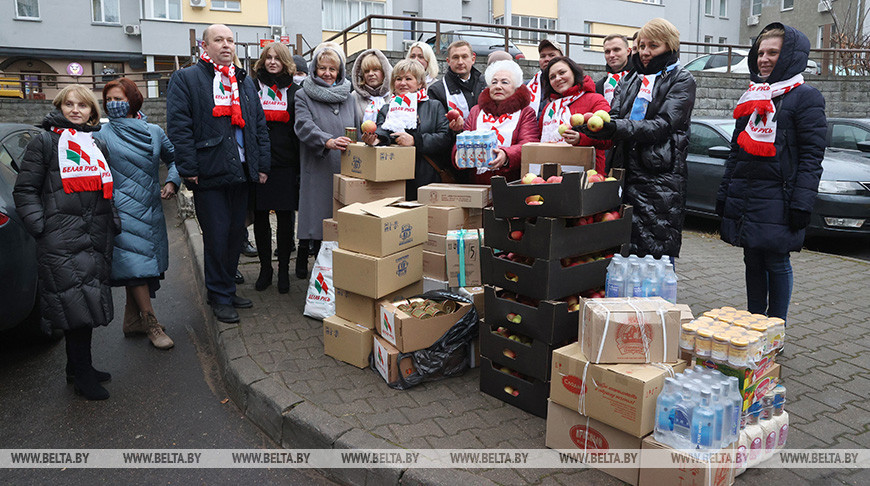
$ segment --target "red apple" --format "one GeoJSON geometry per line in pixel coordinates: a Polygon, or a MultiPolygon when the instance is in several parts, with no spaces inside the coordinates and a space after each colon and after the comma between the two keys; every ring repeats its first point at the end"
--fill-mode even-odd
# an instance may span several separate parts
{"type": "Polygon", "coordinates": [[[458,110],[452,109],[451,110],[447,112],[446,117],[451,121],[458,119],[461,116],[458,110]]]}
{"type": "Polygon", "coordinates": [[[521,240],[523,236],[524,232],[519,230],[515,230],[515,231],[510,232],[509,238],[513,240],[521,240]]]}
{"type": "Polygon", "coordinates": [[[587,124],[589,120],[594,114],[590,112],[587,112],[583,114],[585,124],[586,122],[587,124]]]}
{"type": "Polygon", "coordinates": [[[619,219],[619,213],[616,211],[611,211],[613,212],[608,212],[604,213],[600,221],[613,221],[619,219]]]}
{"type": "Polygon", "coordinates": [[[375,122],[371,120],[366,120],[368,121],[363,122],[361,126],[361,128],[364,133],[375,133],[377,126],[375,122]]]}
{"type": "Polygon", "coordinates": [[[548,182],[541,177],[535,177],[531,183],[534,184],[542,184],[548,182]]]}
{"type": "Polygon", "coordinates": [[[553,175],[555,176],[550,176],[546,181],[546,183],[561,183],[563,178],[561,177],[563,176],[559,176],[553,175]]]}

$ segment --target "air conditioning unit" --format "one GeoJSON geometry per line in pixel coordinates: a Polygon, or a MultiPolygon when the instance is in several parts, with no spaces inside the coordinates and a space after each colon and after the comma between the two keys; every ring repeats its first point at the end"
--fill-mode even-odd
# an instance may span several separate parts
{"type": "Polygon", "coordinates": [[[820,13],[828,12],[832,10],[832,8],[830,2],[826,1],[823,0],[818,3],[817,10],[820,13]]]}
{"type": "Polygon", "coordinates": [[[284,26],[282,25],[271,25],[270,28],[272,37],[279,37],[283,35],[284,35],[285,31],[284,26]]]}
{"type": "Polygon", "coordinates": [[[123,26],[124,32],[125,34],[129,36],[138,36],[141,34],[140,31],[140,25],[136,24],[126,24],[123,26]]]}
{"type": "Polygon", "coordinates": [[[748,26],[753,26],[758,25],[760,20],[759,15],[751,15],[747,17],[746,24],[748,26]]]}
{"type": "Polygon", "coordinates": [[[206,7],[206,0],[190,0],[190,6],[193,7],[198,8],[202,8],[206,7]]]}

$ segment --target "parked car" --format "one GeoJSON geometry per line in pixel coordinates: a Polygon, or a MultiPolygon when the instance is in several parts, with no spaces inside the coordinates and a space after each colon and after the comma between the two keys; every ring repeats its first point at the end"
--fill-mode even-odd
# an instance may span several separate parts
{"type": "MultiPolygon", "coordinates": [[[[843,149],[827,148],[822,164],[823,172],[818,193],[807,235],[840,236],[870,236],[870,165],[866,158],[843,149]]],[[[715,217],[715,205],[717,193],[724,171],[724,164],[730,153],[730,142],[735,124],[734,119],[692,119],[689,139],[687,201],[687,211],[691,214],[707,217],[715,217]]]]}
{"type": "Polygon", "coordinates": [[[40,130],[33,126],[20,124],[0,123],[0,332],[21,325],[29,326],[27,331],[37,335],[41,333],[38,304],[38,283],[35,241],[24,228],[15,208],[12,192],[17,176],[19,165],[30,140],[39,134],[40,130]]]}
{"type": "Polygon", "coordinates": [[[835,148],[849,151],[870,158],[870,119],[832,118],[827,118],[828,127],[827,138],[827,146],[831,148],[835,148]]]}
{"type": "MultiPolygon", "coordinates": [[[[725,73],[729,64],[728,59],[728,50],[724,50],[717,52],[703,55],[694,59],[686,64],[685,68],[690,71],[715,72],[725,73]]],[[[747,60],[749,51],[740,49],[731,49],[731,73],[749,73],[748,63],[747,60]]],[[[816,62],[812,60],[808,60],[808,64],[804,74],[819,74],[820,70],[816,62]]]]}
{"type": "MultiPolygon", "coordinates": [[[[504,38],[502,35],[488,31],[464,30],[456,30],[441,33],[439,44],[442,53],[446,54],[447,47],[454,41],[463,40],[467,41],[472,47],[473,52],[479,57],[486,57],[492,52],[496,50],[504,50],[504,38]]],[[[510,41],[508,52],[516,59],[525,59],[524,54],[510,41]]],[[[424,41],[435,49],[435,35],[424,41]]]]}

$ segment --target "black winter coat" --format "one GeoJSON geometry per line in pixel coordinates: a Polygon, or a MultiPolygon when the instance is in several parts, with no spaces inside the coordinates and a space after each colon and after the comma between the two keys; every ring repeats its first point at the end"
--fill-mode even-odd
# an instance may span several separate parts
{"type": "MultiPolygon", "coordinates": [[[[640,256],[650,254],[658,258],[664,255],[678,257],[681,246],[681,233],[684,220],[687,176],[686,161],[691,114],[695,100],[696,85],[693,76],[680,66],[657,77],[644,120],[628,120],[643,77],[636,70],[630,73],[617,84],[610,114],[617,128],[607,160],[608,170],[613,167],[626,169],[624,203],[634,206],[631,241],[631,252],[640,256]]],[[[639,65],[639,59],[633,59],[634,65],[639,65]]]]}
{"type": "MultiPolygon", "coordinates": [[[[112,200],[104,198],[102,191],[87,191],[67,194],[63,188],[58,165],[58,146],[60,135],[51,131],[50,127],[73,128],[82,131],[98,131],[100,127],[73,125],[59,111],[47,115],[42,123],[45,132],[31,140],[27,147],[13,192],[16,208],[27,230],[36,240],[43,329],[53,328],[67,330],[108,325],[113,318],[113,302],[109,280],[111,272],[114,236],[120,233],[121,223],[112,200]]],[[[110,155],[104,142],[96,140],[97,145],[111,167],[110,155]]]]}
{"type": "MultiPolygon", "coordinates": [[[[295,119],[295,95],[302,87],[292,82],[292,77],[285,74],[277,78],[262,69],[257,75],[257,79],[269,86],[276,83],[279,88],[287,88],[286,100],[289,117],[289,122],[267,121],[271,155],[271,171],[266,183],[256,185],[256,210],[293,210],[298,209],[299,194],[300,150],[299,140],[294,129],[295,119]]],[[[256,82],[256,87],[260,89],[260,84],[256,82]]]]}
{"type": "MultiPolygon", "coordinates": [[[[465,98],[469,109],[476,105],[481,92],[486,88],[485,78],[477,69],[472,67],[470,71],[470,79],[462,83],[458,76],[448,69],[443,78],[446,82],[451,94],[457,94],[461,92],[465,98]]],[[[445,111],[449,111],[448,101],[443,80],[438,80],[428,87],[428,93],[430,97],[436,100],[441,104],[445,111]]],[[[467,112],[462,116],[468,116],[467,112]]]]}
{"type": "MultiPolygon", "coordinates": [[[[737,120],[731,144],[731,155],[726,162],[725,171],[717,196],[717,207],[724,208],[720,237],[731,245],[780,252],[799,251],[804,241],[805,229],[793,230],[789,227],[789,210],[811,213],[816,198],[826,146],[826,133],[825,100],[818,90],[805,83],[774,100],[777,121],[775,142],[776,156],[762,157],[749,154],[737,144],[738,137],[749,121],[749,115],[737,120]]],[[[805,35],[790,27],[775,22],[764,28],[784,28],[786,33],[779,59],[767,82],[772,83],[785,80],[803,72],[807,65],[810,43],[805,35]]],[[[748,60],[752,81],[763,81],[758,77],[756,44],[749,53],[748,60]]]]}
{"type": "Polygon", "coordinates": [[[198,177],[198,183],[193,189],[215,189],[249,181],[258,181],[258,172],[270,174],[270,149],[268,131],[263,111],[253,82],[243,69],[236,68],[242,114],[245,121],[243,133],[248,174],[244,173],[235,137],[235,127],[228,116],[216,117],[212,115],[214,104],[212,89],[214,77],[214,69],[210,63],[200,60],[197,64],[175,72],[171,78],[167,92],[167,134],[175,148],[177,169],[182,178],[198,177]]]}

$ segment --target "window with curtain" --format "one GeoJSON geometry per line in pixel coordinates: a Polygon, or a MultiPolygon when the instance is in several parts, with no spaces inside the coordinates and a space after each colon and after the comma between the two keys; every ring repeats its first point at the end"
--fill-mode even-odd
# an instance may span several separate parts
{"type": "Polygon", "coordinates": [[[727,0],[720,0],[719,7],[719,17],[722,18],[727,18],[727,0]]]}
{"type": "Polygon", "coordinates": [[[755,15],[756,16],[761,14],[762,6],[762,0],[752,0],[751,9],[751,15],[755,15]]]}
{"type": "Polygon", "coordinates": [[[713,14],[713,0],[705,0],[705,15],[712,16],[713,14]]]}
{"type": "MultiPolygon", "coordinates": [[[[376,2],[353,0],[322,0],[322,25],[323,30],[341,31],[363,18],[369,15],[383,15],[385,6],[384,2],[376,2]]],[[[383,33],[384,19],[372,19],[372,28],[373,32],[383,33]]],[[[355,32],[363,32],[365,29],[365,23],[352,30],[355,32]]]]}
{"type": "Polygon", "coordinates": [[[181,0],[151,0],[152,11],[151,9],[152,16],[151,18],[161,19],[178,20],[182,20],[181,9],[181,0]]]}
{"type": "Polygon", "coordinates": [[[39,19],[39,9],[38,0],[16,0],[16,10],[17,18],[22,18],[39,19]]]}
{"type": "Polygon", "coordinates": [[[116,24],[120,23],[119,4],[118,0],[92,0],[92,18],[94,22],[103,23],[109,23],[116,24]]]}

